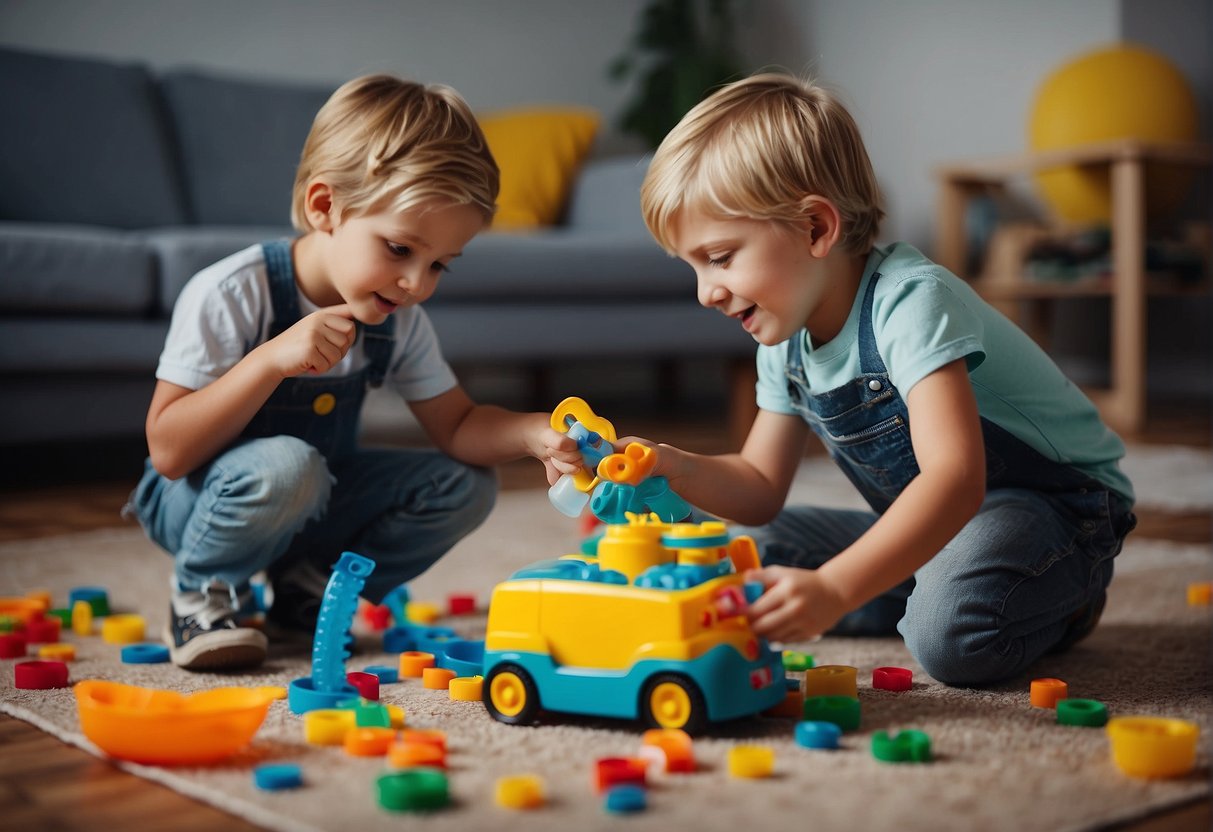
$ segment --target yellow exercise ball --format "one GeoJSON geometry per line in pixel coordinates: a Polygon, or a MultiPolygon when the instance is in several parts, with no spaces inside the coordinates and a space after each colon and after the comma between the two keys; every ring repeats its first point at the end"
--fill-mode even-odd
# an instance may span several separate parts
{"type": "MultiPolygon", "coordinates": [[[[1067,63],[1043,80],[1033,103],[1029,124],[1029,145],[1033,151],[1053,150],[1117,139],[1161,141],[1191,141],[1198,137],[1196,100],[1181,72],[1163,56],[1138,46],[1121,44],[1092,51],[1067,63]]],[[[1107,166],[1082,167],[1072,166],[1040,172],[1036,180],[1046,200],[1063,220],[1081,224],[1108,222],[1111,212],[1110,174],[1107,166]]],[[[1147,212],[1153,215],[1170,211],[1181,201],[1191,180],[1191,169],[1152,164],[1147,167],[1147,212]]]]}

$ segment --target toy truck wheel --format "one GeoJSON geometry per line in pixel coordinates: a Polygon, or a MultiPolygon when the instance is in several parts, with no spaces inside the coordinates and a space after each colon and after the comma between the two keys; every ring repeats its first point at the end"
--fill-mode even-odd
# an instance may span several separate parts
{"type": "Polygon", "coordinates": [[[487,710],[493,718],[504,723],[514,725],[528,725],[534,723],[539,712],[540,705],[537,688],[530,674],[518,665],[510,664],[502,664],[492,669],[485,680],[482,697],[487,710]]]}
{"type": "Polygon", "coordinates": [[[641,693],[640,710],[641,719],[646,726],[654,728],[678,728],[692,734],[702,731],[707,725],[707,710],[705,698],[695,683],[686,677],[675,674],[658,674],[648,681],[641,693]]]}

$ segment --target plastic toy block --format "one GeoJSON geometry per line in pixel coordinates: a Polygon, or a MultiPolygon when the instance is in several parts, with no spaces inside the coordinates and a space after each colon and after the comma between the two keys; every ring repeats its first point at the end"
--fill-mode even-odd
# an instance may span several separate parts
{"type": "Polygon", "coordinates": [[[75,660],[76,656],[76,649],[74,645],[63,643],[45,644],[39,648],[38,653],[39,658],[68,662],[75,660]]]}
{"type": "Polygon", "coordinates": [[[94,616],[100,617],[110,615],[110,610],[107,591],[101,587],[77,587],[70,590],[68,606],[74,608],[77,601],[84,601],[88,603],[94,616]]]}
{"type": "Polygon", "coordinates": [[[1187,603],[1192,606],[1207,605],[1213,603],[1213,582],[1199,582],[1190,584],[1187,586],[1187,603]]]}
{"type": "Polygon", "coordinates": [[[446,774],[440,770],[421,767],[381,775],[377,780],[378,802],[383,808],[394,811],[421,811],[439,809],[449,805],[449,788],[446,774]]]}
{"type": "Polygon", "coordinates": [[[86,680],[75,685],[75,694],[82,732],[95,744],[111,757],[152,765],[184,765],[213,763],[231,756],[246,746],[260,727],[271,704],[287,695],[285,689],[276,686],[215,688],[185,695],[169,690],[157,690],[98,680],[86,680]]]}
{"type": "Polygon", "coordinates": [[[399,672],[401,677],[416,678],[422,678],[424,669],[435,667],[435,656],[430,653],[418,651],[407,651],[400,654],[399,661],[399,672]]]}
{"type": "Polygon", "coordinates": [[[28,644],[23,634],[13,633],[0,634],[0,658],[6,659],[17,658],[24,658],[27,654],[28,648],[28,644]]]}
{"type": "Polygon", "coordinates": [[[877,759],[888,762],[929,762],[931,758],[931,744],[929,736],[923,732],[915,730],[904,730],[891,737],[884,731],[877,731],[873,734],[871,748],[873,756],[877,759]]]}
{"type": "Polygon", "coordinates": [[[838,665],[825,665],[805,670],[804,689],[806,697],[831,696],[844,696],[858,698],[856,667],[838,665]]]}
{"type": "Polygon", "coordinates": [[[814,657],[808,654],[791,651],[784,651],[782,654],[782,660],[785,671],[794,672],[804,672],[814,667],[814,657]]]}
{"type": "Polygon", "coordinates": [[[94,614],[93,609],[89,602],[84,600],[73,602],[72,609],[72,629],[75,634],[83,636],[92,635],[94,614]]]}
{"type": "Polygon", "coordinates": [[[596,791],[602,793],[615,786],[626,784],[638,786],[643,788],[646,784],[646,776],[648,761],[638,757],[609,757],[597,759],[594,763],[593,780],[596,791]]]}
{"type": "Polygon", "coordinates": [[[434,690],[448,690],[451,680],[456,677],[455,671],[445,668],[429,667],[422,670],[422,683],[424,688],[434,690]]]}
{"type": "Polygon", "coordinates": [[[170,652],[168,647],[162,644],[146,643],[124,645],[120,652],[121,662],[129,664],[150,664],[165,663],[170,660],[170,652]]]}
{"type": "Polygon", "coordinates": [[[427,625],[433,624],[440,616],[440,611],[436,605],[428,602],[409,602],[406,606],[406,616],[409,622],[416,624],[427,625]]]}
{"type": "Polygon", "coordinates": [[[338,703],[338,708],[353,712],[355,719],[355,726],[360,727],[391,727],[391,717],[386,707],[378,702],[364,699],[360,697],[338,703]]]}
{"type": "Polygon", "coordinates": [[[1056,706],[1057,723],[1066,725],[1086,727],[1102,727],[1106,725],[1109,719],[1106,706],[1096,700],[1084,699],[1070,699],[1059,700],[1056,706]]]}
{"type": "Polygon", "coordinates": [[[458,593],[456,594],[449,594],[447,598],[448,615],[461,615],[474,613],[476,609],[476,599],[475,595],[469,594],[458,593]]]}
{"type": "Polygon", "coordinates": [[[414,629],[411,625],[402,625],[387,629],[383,635],[383,651],[390,653],[402,653],[416,650],[418,646],[414,629]]]}
{"type": "Polygon", "coordinates": [[[380,697],[379,687],[381,678],[371,673],[358,671],[351,671],[346,674],[346,681],[358,691],[359,696],[367,700],[378,701],[380,697]]]}
{"type": "Polygon", "coordinates": [[[380,685],[397,683],[399,680],[399,673],[398,668],[382,665],[372,665],[364,667],[363,672],[373,675],[377,678],[380,685]]]}
{"type": "Polygon", "coordinates": [[[545,780],[537,775],[524,774],[502,777],[497,780],[495,786],[495,801],[497,805],[507,809],[528,810],[542,807],[546,800],[545,780]]]}
{"type": "Polygon", "coordinates": [[[382,605],[388,607],[391,612],[393,623],[399,627],[407,624],[406,608],[410,599],[410,595],[407,585],[401,584],[390,591],[383,599],[382,605]]]}
{"type": "Polygon", "coordinates": [[[352,730],[348,731],[343,738],[343,746],[346,753],[352,756],[361,756],[366,757],[383,756],[387,754],[395,736],[395,731],[385,727],[357,727],[352,730]]]}
{"type": "Polygon", "coordinates": [[[40,599],[30,598],[0,597],[0,614],[24,623],[34,617],[45,615],[47,608],[45,602],[40,599]]]}
{"type": "Polygon", "coordinates": [[[397,741],[392,744],[388,751],[388,759],[390,764],[397,768],[410,768],[420,766],[439,768],[446,768],[446,753],[444,749],[432,744],[417,742],[403,742],[397,741]]]}
{"type": "Polygon", "coordinates": [[[830,722],[838,726],[842,731],[858,730],[861,720],[861,708],[858,699],[847,696],[812,696],[805,699],[803,714],[804,720],[830,722]]]}
{"type": "Polygon", "coordinates": [[[345,734],[357,728],[355,712],[349,710],[327,709],[319,709],[303,713],[305,742],[316,745],[344,745],[345,734]]]}
{"type": "Polygon", "coordinates": [[[788,690],[782,703],[763,712],[764,716],[776,718],[785,718],[800,719],[803,714],[805,695],[797,688],[796,690],[788,690]]]}
{"type": "Polygon", "coordinates": [[[68,687],[68,668],[64,662],[49,660],[31,660],[14,664],[14,687],[19,689],[38,690],[68,687]]]}
{"type": "Polygon", "coordinates": [[[406,712],[404,708],[391,704],[385,706],[388,712],[390,727],[398,730],[403,728],[406,722],[406,712]]]}
{"type": "Polygon", "coordinates": [[[439,748],[445,752],[447,745],[446,731],[438,729],[412,729],[401,732],[400,739],[402,743],[416,743],[432,745],[439,748]]]}
{"type": "Polygon", "coordinates": [[[293,764],[263,764],[255,767],[253,771],[254,779],[254,785],[261,790],[272,791],[287,790],[297,788],[303,785],[302,771],[300,766],[293,764]]]}
{"type": "Polygon", "coordinates": [[[0,614],[0,633],[11,633],[23,629],[21,620],[14,616],[4,614],[0,614]]]}
{"type": "Polygon", "coordinates": [[[49,617],[54,617],[60,620],[62,627],[70,627],[72,623],[72,612],[70,608],[55,608],[47,611],[46,615],[49,617]]]}
{"type": "Polygon", "coordinates": [[[391,625],[392,619],[392,613],[390,608],[384,605],[378,605],[366,604],[361,610],[363,620],[373,632],[379,632],[385,630],[391,625]]]}
{"type": "Polygon", "coordinates": [[[644,811],[647,807],[647,795],[644,787],[631,784],[623,784],[614,786],[607,790],[604,799],[604,809],[613,814],[630,814],[644,811]]]}
{"type": "Polygon", "coordinates": [[[1058,701],[1068,697],[1068,686],[1066,682],[1055,678],[1039,678],[1031,681],[1030,688],[1030,702],[1033,707],[1042,708],[1055,708],[1058,701]]]}
{"type": "Polygon", "coordinates": [[[728,755],[728,768],[731,776],[739,778],[753,779],[769,777],[774,772],[775,754],[773,749],[767,746],[743,745],[730,748],[728,755]]]}
{"type": "Polygon", "coordinates": [[[908,691],[912,688],[913,675],[911,670],[900,667],[887,666],[875,668],[872,673],[872,688],[877,689],[898,692],[908,691]]]}
{"type": "Polygon", "coordinates": [[[111,615],[103,619],[101,626],[102,638],[106,643],[120,645],[137,643],[144,640],[146,625],[142,616],[129,614],[111,615]]]}
{"type": "Polygon", "coordinates": [[[803,747],[813,749],[830,750],[838,748],[842,730],[839,726],[831,722],[821,721],[802,721],[797,724],[794,733],[796,743],[803,747]]]}
{"type": "Polygon", "coordinates": [[[1114,763],[1127,775],[1143,778],[1161,778],[1182,776],[1194,768],[1200,729],[1195,723],[1177,719],[1139,716],[1112,718],[1105,728],[1110,739],[1114,763]]]}
{"type": "Polygon", "coordinates": [[[451,679],[449,685],[449,695],[451,700],[458,701],[482,701],[483,683],[483,677],[477,675],[470,677],[459,677],[451,679]]]}
{"type": "Polygon", "coordinates": [[[62,624],[58,618],[41,616],[43,617],[32,618],[25,623],[24,634],[29,644],[47,644],[59,642],[62,624]]]}
{"type": "Polygon", "coordinates": [[[43,589],[37,589],[26,592],[26,597],[33,600],[41,602],[46,610],[52,606],[53,600],[53,595],[49,590],[43,589]]]}
{"type": "Polygon", "coordinates": [[[697,767],[693,752],[693,742],[689,734],[680,729],[651,729],[644,732],[639,756],[655,764],[658,770],[667,773],[693,773],[697,767]]]}

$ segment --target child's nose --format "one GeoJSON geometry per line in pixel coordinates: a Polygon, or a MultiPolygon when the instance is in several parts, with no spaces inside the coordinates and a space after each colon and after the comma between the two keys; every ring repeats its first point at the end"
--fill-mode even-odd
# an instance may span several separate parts
{"type": "Polygon", "coordinates": [[[705,307],[710,308],[718,306],[727,300],[728,294],[727,289],[721,285],[715,284],[708,280],[700,279],[698,283],[698,300],[701,305],[705,307]]]}

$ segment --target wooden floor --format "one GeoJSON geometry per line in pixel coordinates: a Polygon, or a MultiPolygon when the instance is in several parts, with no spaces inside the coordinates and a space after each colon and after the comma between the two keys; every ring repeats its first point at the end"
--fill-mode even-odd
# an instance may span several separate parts
{"type": "MultiPolygon", "coordinates": [[[[0,715],[0,828],[11,830],[91,830],[113,828],[129,832],[216,830],[250,831],[259,828],[161,786],[126,773],[13,718],[0,715]]],[[[9,476],[0,486],[0,541],[15,541],[124,525],[119,512],[140,473],[144,449],[134,440],[105,447],[4,449],[9,476]]],[[[1207,404],[1154,404],[1149,429],[1133,441],[1209,447],[1212,437],[1207,404]]],[[[655,436],[700,452],[730,451],[726,426],[682,414],[674,424],[628,424],[630,434],[655,436]]],[[[1195,542],[1209,542],[1212,530],[1208,513],[1174,514],[1141,511],[1136,536],[1195,542]]],[[[1136,832],[1207,832],[1213,825],[1208,799],[1119,828],[1136,832]]],[[[542,470],[532,460],[502,467],[504,489],[544,486],[542,470]]]]}

